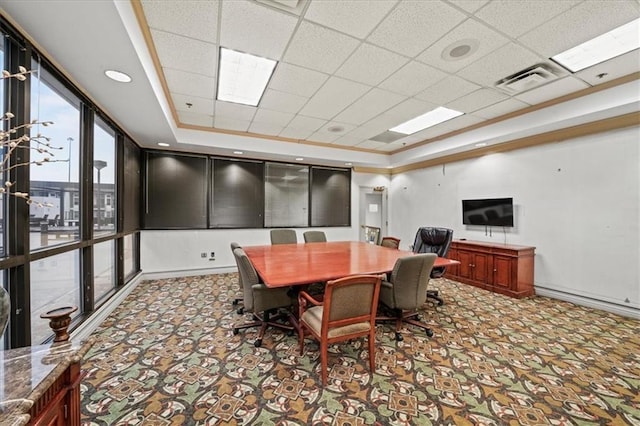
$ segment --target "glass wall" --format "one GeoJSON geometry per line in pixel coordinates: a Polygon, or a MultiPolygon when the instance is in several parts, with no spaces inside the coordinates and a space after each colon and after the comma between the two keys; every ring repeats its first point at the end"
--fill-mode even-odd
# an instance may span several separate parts
{"type": "Polygon", "coordinates": [[[137,253],[136,234],[128,234],[123,239],[123,246],[124,268],[124,275],[125,279],[130,277],[134,275],[138,270],[137,262],[136,261],[137,257],[137,253]]]}
{"type": "Polygon", "coordinates": [[[94,291],[94,304],[96,307],[102,304],[106,297],[116,286],[116,273],[115,240],[110,240],[105,242],[94,245],[93,250],[94,291]]]}
{"type": "Polygon", "coordinates": [[[309,189],[309,167],[300,165],[275,163],[265,163],[265,227],[308,227],[309,189]]]}
{"type": "MultiPolygon", "coordinates": [[[[3,257],[5,254],[5,231],[6,227],[4,209],[5,203],[5,199],[6,195],[2,194],[0,197],[0,257],[3,257]]],[[[0,84],[0,114],[4,114],[5,110],[5,95],[4,84],[0,84]]],[[[0,42],[0,64],[4,65],[5,63],[4,45],[0,42]]],[[[7,181],[4,177],[4,172],[1,172],[0,178],[2,178],[2,182],[7,181]]],[[[4,158],[5,149],[3,144],[1,153],[4,158]]],[[[0,32],[0,38],[4,38],[4,34],[0,32]]],[[[2,349],[1,345],[0,349],[2,349]]]]}
{"type": "Polygon", "coordinates": [[[80,155],[79,151],[80,111],[80,100],[61,84],[35,61],[33,61],[31,79],[31,108],[32,120],[36,119],[40,122],[53,122],[53,124],[36,124],[31,130],[30,196],[32,202],[29,207],[30,246],[32,250],[79,240],[79,173],[80,155]]]}
{"type": "Polygon", "coordinates": [[[94,150],[93,154],[94,186],[93,210],[94,236],[96,237],[114,233],[116,229],[116,220],[115,209],[116,205],[115,180],[116,163],[115,148],[115,131],[101,119],[98,116],[95,121],[94,130],[94,150]]]}
{"type": "Polygon", "coordinates": [[[71,316],[74,317],[80,314],[82,310],[82,302],[80,280],[80,250],[74,250],[64,253],[34,261],[30,263],[31,288],[30,297],[31,319],[31,341],[34,346],[45,341],[53,333],[48,325],[48,320],[40,318],[40,314],[55,309],[68,306],[75,306],[79,309],[71,316]]]}

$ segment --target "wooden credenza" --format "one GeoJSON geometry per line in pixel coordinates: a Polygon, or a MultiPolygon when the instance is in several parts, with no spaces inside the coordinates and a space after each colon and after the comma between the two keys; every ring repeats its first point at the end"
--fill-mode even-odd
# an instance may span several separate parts
{"type": "Polygon", "coordinates": [[[491,291],[517,298],[527,297],[534,294],[534,265],[535,247],[485,242],[461,240],[454,240],[446,257],[460,261],[459,265],[447,268],[445,277],[491,291]]]}

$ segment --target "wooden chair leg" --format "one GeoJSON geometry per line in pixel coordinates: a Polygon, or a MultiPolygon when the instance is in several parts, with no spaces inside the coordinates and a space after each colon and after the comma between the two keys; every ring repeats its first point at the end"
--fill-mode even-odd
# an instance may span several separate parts
{"type": "Polygon", "coordinates": [[[320,347],[321,355],[321,373],[322,381],[323,385],[326,385],[327,381],[328,371],[327,372],[328,366],[328,344],[325,342],[321,342],[321,349],[320,347]]]}
{"type": "Polygon", "coordinates": [[[373,327],[373,331],[369,334],[369,356],[370,370],[372,375],[372,377],[375,372],[375,327],[373,327]]]}

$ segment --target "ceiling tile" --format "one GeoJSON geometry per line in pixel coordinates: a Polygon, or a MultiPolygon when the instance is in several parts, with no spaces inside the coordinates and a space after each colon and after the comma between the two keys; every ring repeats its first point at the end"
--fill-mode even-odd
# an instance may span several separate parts
{"type": "Polygon", "coordinates": [[[514,97],[521,101],[525,102],[532,105],[540,103],[580,90],[590,87],[588,84],[577,78],[570,76],[568,76],[545,85],[517,95],[514,97]]]}
{"type": "Polygon", "coordinates": [[[356,39],[305,21],[300,26],[296,32],[284,56],[284,61],[323,72],[332,73],[341,65],[356,48],[360,42],[356,39]]]}
{"type": "Polygon", "coordinates": [[[468,114],[490,105],[492,105],[508,98],[508,96],[496,90],[494,90],[483,88],[466,95],[446,104],[446,107],[458,111],[463,112],[468,114]]]}
{"type": "Polygon", "coordinates": [[[408,96],[413,96],[442,79],[446,77],[445,73],[432,67],[416,61],[411,61],[405,65],[380,84],[379,87],[390,91],[408,96]]]}
{"type": "Polygon", "coordinates": [[[326,74],[285,63],[279,63],[269,83],[268,88],[305,97],[311,97],[322,85],[330,77],[326,74]]]}
{"type": "Polygon", "coordinates": [[[312,133],[321,127],[328,123],[327,121],[316,118],[298,115],[288,124],[287,128],[291,128],[308,130],[312,133]]]}
{"type": "Polygon", "coordinates": [[[161,31],[153,30],[151,32],[154,44],[162,67],[175,69],[200,74],[207,76],[215,76],[217,68],[217,49],[215,45],[165,32],[161,31]]]}
{"type": "Polygon", "coordinates": [[[463,79],[454,75],[451,75],[431,86],[414,97],[431,103],[437,105],[443,105],[464,95],[480,88],[480,86],[463,79]]]}
{"type": "Polygon", "coordinates": [[[275,136],[279,135],[284,128],[284,127],[273,123],[257,122],[253,121],[249,127],[248,131],[250,132],[264,135],[275,136]]]}
{"type": "Polygon", "coordinates": [[[355,128],[357,126],[349,124],[340,122],[333,121],[328,123],[327,123],[321,127],[313,134],[308,138],[310,140],[330,143],[342,137],[347,133],[355,128]],[[337,129],[343,129],[339,131],[334,131],[337,129]]]}
{"type": "Polygon", "coordinates": [[[458,75],[471,81],[489,87],[493,87],[496,82],[503,78],[536,64],[544,61],[544,59],[513,43],[509,43],[475,62],[458,72],[458,75]]]}
{"type": "Polygon", "coordinates": [[[620,0],[621,1],[586,1],[582,3],[522,36],[517,40],[546,57],[551,57],[563,51],[576,46],[608,31],[629,22],[640,15],[640,3],[620,0]],[[563,34],[559,38],[558,34],[563,34]]]}
{"type": "Polygon", "coordinates": [[[182,111],[177,111],[179,121],[183,124],[193,125],[207,127],[213,127],[213,116],[210,114],[197,114],[192,112],[182,111]]]}
{"type": "Polygon", "coordinates": [[[309,101],[302,109],[300,113],[308,116],[326,119],[330,119],[356,100],[369,90],[369,86],[335,77],[331,77],[325,84],[309,101]]]}
{"type": "Polygon", "coordinates": [[[489,2],[489,0],[449,0],[449,2],[463,9],[467,12],[472,13],[481,8],[481,7],[489,2]]]}
{"type": "Polygon", "coordinates": [[[297,113],[308,100],[308,98],[270,89],[267,89],[259,104],[260,107],[277,111],[293,113],[297,113]]]}
{"type": "Polygon", "coordinates": [[[381,147],[387,145],[386,143],[374,141],[367,140],[365,141],[360,143],[356,145],[357,148],[370,149],[376,149],[381,147]]]}
{"type": "Polygon", "coordinates": [[[306,7],[308,2],[312,0],[254,0],[260,3],[279,9],[291,14],[300,16],[306,7]]]}
{"type": "Polygon", "coordinates": [[[346,136],[353,138],[357,138],[361,140],[365,140],[377,135],[389,129],[388,128],[385,123],[382,123],[376,120],[374,120],[364,125],[359,127],[358,127],[349,132],[346,136]]]}
{"type": "Polygon", "coordinates": [[[473,115],[484,119],[490,119],[519,110],[525,108],[529,106],[528,104],[516,99],[510,98],[503,101],[497,103],[488,107],[484,108],[474,112],[473,115]]]}
{"type": "Polygon", "coordinates": [[[472,19],[468,19],[462,24],[450,32],[420,55],[416,59],[448,72],[454,73],[510,41],[506,38],[487,26],[480,23],[472,19]],[[477,50],[466,57],[462,57],[454,60],[450,56],[442,57],[445,50],[449,51],[454,43],[457,45],[461,44],[465,44],[476,48],[477,50]]]}
{"type": "Polygon", "coordinates": [[[312,1],[304,17],[309,20],[360,39],[365,38],[385,16],[397,2],[397,0],[390,1],[382,0],[361,0],[357,1],[312,1]]]}
{"type": "Polygon", "coordinates": [[[217,114],[214,118],[214,122],[215,128],[219,129],[239,131],[246,132],[251,122],[247,120],[239,120],[225,117],[217,116],[217,114]]]}
{"type": "Polygon", "coordinates": [[[255,114],[257,109],[256,107],[221,101],[215,101],[215,114],[216,118],[221,117],[230,118],[238,120],[247,121],[251,121],[255,114]]]}
{"type": "Polygon", "coordinates": [[[470,115],[463,115],[447,121],[438,126],[448,131],[452,131],[464,128],[481,122],[486,121],[484,119],[470,115]]]}
{"type": "Polygon", "coordinates": [[[263,6],[254,2],[225,1],[222,5],[222,13],[220,37],[220,46],[272,59],[279,60],[282,56],[287,45],[294,31],[298,18],[263,6]]]}
{"type": "Polygon", "coordinates": [[[389,14],[366,40],[372,43],[387,48],[393,51],[410,57],[414,57],[456,26],[466,18],[464,14],[456,9],[442,2],[424,1],[403,1],[389,14]]]}
{"type": "Polygon", "coordinates": [[[189,96],[180,94],[171,93],[172,100],[175,108],[179,111],[189,111],[198,114],[202,114],[209,115],[213,114],[214,108],[214,101],[211,99],[202,98],[193,96],[189,96]],[[186,105],[188,104],[192,106],[186,105]]]}
{"type": "Polygon", "coordinates": [[[363,43],[358,48],[336,72],[335,75],[355,81],[373,86],[377,85],[405,64],[408,60],[407,58],[372,45],[363,43]]]}
{"type": "Polygon", "coordinates": [[[600,64],[598,64],[576,73],[574,75],[594,86],[614,79],[640,71],[640,48],[622,55],[600,64]]]}
{"type": "Polygon", "coordinates": [[[437,105],[414,98],[410,98],[391,108],[383,114],[382,114],[380,118],[376,118],[376,120],[383,119],[386,117],[392,118],[395,122],[397,120],[396,124],[392,125],[391,127],[409,120],[432,110],[437,107],[437,105]]]}
{"type": "MultiPolygon", "coordinates": [[[[563,1],[552,0],[519,1],[505,0],[494,0],[485,6],[474,15],[488,23],[500,31],[510,36],[515,38],[546,22],[577,4],[581,0],[561,0],[563,1]]],[[[560,33],[564,37],[564,32],[556,33],[556,38],[560,33]]]]}
{"type": "Polygon", "coordinates": [[[186,7],[180,2],[156,1],[142,0],[141,2],[148,25],[153,29],[161,30],[195,39],[213,43],[217,42],[217,31],[219,2],[215,0],[204,2],[190,2],[188,7],[186,7]]]}
{"type": "Polygon", "coordinates": [[[304,140],[314,133],[314,131],[305,129],[287,127],[280,132],[279,136],[294,139],[304,140]]]}
{"type": "Polygon", "coordinates": [[[168,68],[164,68],[163,72],[169,88],[170,92],[184,95],[195,96],[206,98],[215,99],[216,86],[215,88],[216,81],[215,78],[168,68]]]}
{"type": "Polygon", "coordinates": [[[356,125],[360,125],[382,113],[397,104],[406,99],[406,97],[380,89],[374,88],[359,99],[336,116],[335,120],[356,125]]]}
{"type": "Polygon", "coordinates": [[[336,145],[349,146],[353,146],[363,141],[363,139],[358,137],[356,137],[349,135],[344,135],[332,142],[336,145]]]}
{"type": "Polygon", "coordinates": [[[263,108],[258,108],[257,112],[253,118],[253,123],[259,122],[262,123],[269,123],[280,126],[284,127],[293,119],[294,115],[293,113],[289,113],[271,110],[263,108]]]}

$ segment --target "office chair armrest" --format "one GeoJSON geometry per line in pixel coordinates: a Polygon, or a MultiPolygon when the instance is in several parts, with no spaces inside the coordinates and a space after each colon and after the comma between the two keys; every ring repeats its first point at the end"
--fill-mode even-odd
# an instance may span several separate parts
{"type": "Polygon", "coordinates": [[[391,282],[387,281],[382,281],[381,283],[381,287],[385,287],[390,289],[391,287],[392,289],[393,285],[391,282]]]}

